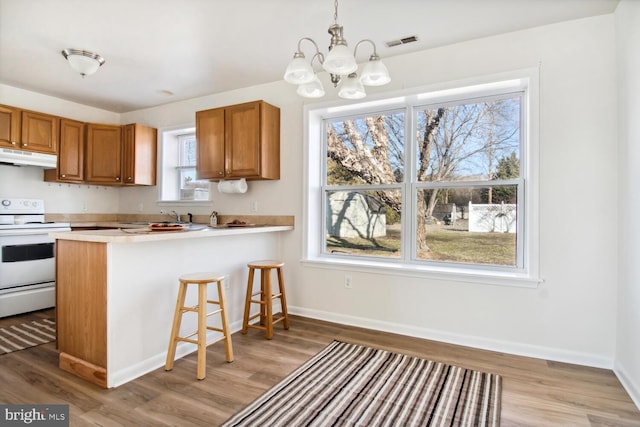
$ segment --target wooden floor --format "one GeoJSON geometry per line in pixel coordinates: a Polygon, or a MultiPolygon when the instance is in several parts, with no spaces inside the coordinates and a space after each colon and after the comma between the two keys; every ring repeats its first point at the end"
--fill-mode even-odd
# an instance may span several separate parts
{"type": "MultiPolygon", "coordinates": [[[[50,404],[69,403],[71,426],[216,426],[241,409],[283,377],[335,339],[382,348],[474,369],[497,373],[503,375],[502,426],[640,426],[640,413],[615,376],[611,371],[485,351],[291,316],[291,330],[285,331],[278,324],[273,341],[265,340],[260,331],[250,330],[247,335],[233,334],[235,362],[226,364],[223,342],[209,346],[207,354],[207,378],[201,381],[196,380],[196,353],[176,361],[174,370],[170,372],[159,369],[121,387],[104,390],[57,369],[58,354],[53,343],[0,356],[0,403],[50,404]]],[[[0,327],[40,317],[53,317],[52,309],[25,315],[0,319],[0,327]]]]}

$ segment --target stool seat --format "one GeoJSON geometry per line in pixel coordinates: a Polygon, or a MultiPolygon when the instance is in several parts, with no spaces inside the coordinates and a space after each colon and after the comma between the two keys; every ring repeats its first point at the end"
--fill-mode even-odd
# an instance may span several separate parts
{"type": "Polygon", "coordinates": [[[284,262],[276,260],[262,260],[258,261],[254,261],[247,264],[247,265],[250,269],[251,267],[260,269],[267,268],[271,269],[276,268],[280,268],[284,266],[284,262]]]}
{"type": "Polygon", "coordinates": [[[214,272],[198,272],[179,275],[179,288],[165,368],[168,371],[173,369],[176,350],[178,341],[186,342],[197,345],[197,377],[200,381],[206,377],[206,334],[208,330],[221,332],[222,336],[209,343],[212,344],[222,340],[225,341],[226,362],[233,362],[233,351],[229,326],[225,306],[224,285],[225,274],[214,272]],[[180,329],[183,315],[189,312],[197,313],[198,323],[197,330],[180,337],[180,329]],[[188,285],[198,285],[198,303],[194,306],[185,306],[186,295],[188,285]],[[218,300],[211,300],[207,298],[207,287],[208,283],[217,283],[218,300]],[[207,325],[207,317],[220,313],[221,321],[221,328],[207,325]],[[207,313],[207,305],[217,305],[218,309],[207,313]],[[197,339],[190,338],[197,335],[197,339]]]}
{"type": "Polygon", "coordinates": [[[179,282],[200,283],[209,283],[221,281],[225,280],[225,274],[214,272],[199,272],[195,273],[190,273],[179,276],[179,282]]]}
{"type": "Polygon", "coordinates": [[[273,339],[273,325],[282,321],[285,330],[289,330],[289,323],[284,283],[282,269],[284,266],[284,262],[277,260],[261,260],[259,261],[253,261],[247,264],[249,270],[243,322],[242,333],[246,334],[249,328],[264,330],[267,339],[273,339]],[[260,270],[260,291],[254,293],[253,290],[255,269],[260,270]],[[276,269],[278,288],[277,294],[273,294],[271,282],[271,271],[276,269]],[[281,315],[274,317],[272,303],[274,299],[280,299],[281,315]],[[258,304],[260,308],[259,313],[252,315],[250,313],[252,304],[258,304]],[[258,324],[252,324],[250,321],[259,317],[260,320],[258,324]],[[259,299],[253,298],[259,295],[259,299]]]}

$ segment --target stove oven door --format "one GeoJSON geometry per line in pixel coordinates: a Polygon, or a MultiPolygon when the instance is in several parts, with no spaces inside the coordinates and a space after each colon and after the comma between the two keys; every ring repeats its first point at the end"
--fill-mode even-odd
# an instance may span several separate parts
{"type": "Polygon", "coordinates": [[[55,279],[54,239],[50,238],[47,233],[51,230],[36,232],[31,229],[29,234],[14,234],[3,232],[0,236],[0,295],[29,288],[35,288],[54,285],[55,279]]]}

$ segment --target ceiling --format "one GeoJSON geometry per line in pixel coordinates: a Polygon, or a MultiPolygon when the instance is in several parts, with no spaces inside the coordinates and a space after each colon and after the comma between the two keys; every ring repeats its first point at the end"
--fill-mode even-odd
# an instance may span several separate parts
{"type": "MultiPolygon", "coordinates": [[[[280,80],[300,37],[312,37],[324,52],[330,41],[327,28],[333,23],[334,6],[331,0],[0,0],[0,83],[120,113],[182,100],[280,80]],[[84,49],[98,53],[107,60],[96,74],[83,78],[71,69],[60,52],[66,48],[84,49]]],[[[338,11],[338,22],[344,26],[344,35],[352,49],[358,40],[368,38],[374,41],[382,58],[536,26],[614,12],[617,0],[341,0],[338,11]],[[416,35],[418,42],[388,48],[386,42],[416,35]]],[[[358,62],[365,61],[372,52],[366,43],[358,51],[358,62]]],[[[311,57],[311,45],[305,44],[302,49],[311,57]]]]}

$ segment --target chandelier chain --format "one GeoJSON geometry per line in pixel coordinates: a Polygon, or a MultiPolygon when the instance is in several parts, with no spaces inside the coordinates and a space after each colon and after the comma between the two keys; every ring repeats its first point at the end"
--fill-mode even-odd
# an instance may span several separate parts
{"type": "Polygon", "coordinates": [[[334,23],[337,23],[338,17],[338,0],[334,0],[334,23]]]}

